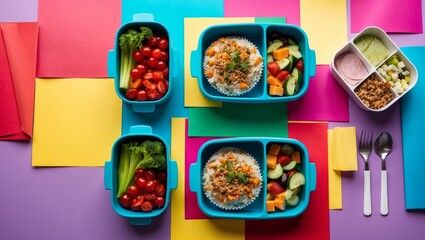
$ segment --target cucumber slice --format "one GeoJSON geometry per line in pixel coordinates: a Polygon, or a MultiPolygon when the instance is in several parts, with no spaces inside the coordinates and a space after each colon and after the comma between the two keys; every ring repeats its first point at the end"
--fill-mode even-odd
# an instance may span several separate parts
{"type": "Polygon", "coordinates": [[[303,80],[303,76],[301,72],[301,71],[296,68],[294,68],[291,74],[291,75],[296,77],[295,92],[299,92],[300,89],[302,85],[303,80]]]}
{"type": "Polygon", "coordinates": [[[291,156],[291,155],[294,151],[294,147],[293,149],[292,145],[288,144],[283,144],[281,148],[282,153],[287,154],[285,155],[291,156]]]}
{"type": "Polygon", "coordinates": [[[290,198],[285,199],[285,203],[289,206],[294,206],[298,205],[298,204],[300,200],[299,196],[297,194],[293,194],[290,198]]]}
{"type": "Polygon", "coordinates": [[[291,189],[295,189],[305,184],[305,176],[301,172],[297,172],[293,174],[292,174],[288,180],[288,188],[291,189]]]}
{"type": "Polygon", "coordinates": [[[290,64],[290,60],[288,58],[284,58],[284,59],[276,61],[276,62],[279,66],[280,70],[286,69],[288,68],[290,64]]]}
{"type": "MultiPolygon", "coordinates": [[[[289,171],[295,168],[297,164],[295,161],[292,161],[290,162],[286,165],[281,168],[285,171],[289,171]]],[[[292,176],[288,179],[290,180],[292,176]]]]}
{"type": "Polygon", "coordinates": [[[275,61],[274,60],[272,54],[267,54],[267,63],[275,61]]]}
{"type": "Polygon", "coordinates": [[[301,52],[299,50],[299,46],[297,45],[290,45],[289,44],[288,49],[290,55],[295,57],[296,59],[297,60],[301,58],[302,56],[301,52]]]}
{"type": "Polygon", "coordinates": [[[296,45],[297,44],[292,38],[288,38],[288,43],[291,45],[296,45]]]}
{"type": "Polygon", "coordinates": [[[296,195],[294,191],[290,189],[286,189],[284,193],[285,198],[286,199],[284,200],[289,199],[294,195],[296,195]]]}
{"type": "Polygon", "coordinates": [[[276,179],[280,178],[283,174],[283,169],[281,165],[279,164],[277,164],[275,169],[268,169],[267,173],[267,177],[271,179],[276,179]]]}
{"type": "Polygon", "coordinates": [[[267,52],[268,54],[274,52],[272,51],[276,50],[282,46],[283,46],[283,42],[281,40],[277,39],[278,40],[273,40],[275,41],[271,42],[267,49],[267,52]]]}
{"type": "Polygon", "coordinates": [[[284,91],[284,95],[290,96],[294,95],[295,92],[296,78],[292,76],[290,76],[285,82],[284,91]]]}
{"type": "Polygon", "coordinates": [[[294,56],[290,55],[289,54],[288,60],[289,58],[289,67],[288,65],[287,69],[290,73],[293,69],[295,65],[296,60],[294,56]]]}

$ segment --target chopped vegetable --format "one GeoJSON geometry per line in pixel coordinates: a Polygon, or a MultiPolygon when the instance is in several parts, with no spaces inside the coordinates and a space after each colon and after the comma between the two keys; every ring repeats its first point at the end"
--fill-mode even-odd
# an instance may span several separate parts
{"type": "Polygon", "coordinates": [[[152,29],[145,27],[141,27],[140,32],[133,29],[129,29],[124,33],[121,34],[119,38],[119,45],[121,50],[120,73],[120,88],[126,90],[129,88],[130,74],[131,69],[135,66],[135,60],[133,59],[133,55],[136,50],[141,49],[143,40],[151,38],[153,35],[152,29]]]}
{"type": "Polygon", "coordinates": [[[118,190],[117,197],[120,197],[127,189],[134,177],[135,170],[140,167],[145,168],[156,168],[163,171],[166,167],[165,149],[164,144],[158,141],[154,141],[146,140],[140,144],[136,141],[131,142],[122,144],[120,158],[118,166],[118,190]]]}

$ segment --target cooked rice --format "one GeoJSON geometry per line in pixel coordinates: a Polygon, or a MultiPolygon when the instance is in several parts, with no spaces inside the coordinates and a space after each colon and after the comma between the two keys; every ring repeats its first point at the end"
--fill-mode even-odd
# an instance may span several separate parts
{"type": "Polygon", "coordinates": [[[252,89],[260,79],[263,69],[263,59],[259,51],[255,45],[246,39],[239,37],[229,36],[231,37],[222,37],[212,43],[206,51],[203,64],[205,75],[211,85],[220,92],[226,95],[235,96],[245,93],[252,89]]]}
{"type": "Polygon", "coordinates": [[[261,190],[262,182],[261,172],[256,160],[250,155],[241,149],[230,147],[226,147],[213,154],[206,164],[203,171],[202,180],[204,193],[210,201],[220,208],[227,210],[231,210],[240,209],[247,206],[257,198],[261,190]]]}

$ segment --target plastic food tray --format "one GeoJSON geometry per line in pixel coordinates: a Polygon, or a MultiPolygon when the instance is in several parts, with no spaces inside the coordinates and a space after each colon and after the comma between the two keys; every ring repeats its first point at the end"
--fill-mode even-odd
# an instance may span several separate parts
{"type": "Polygon", "coordinates": [[[377,27],[366,27],[336,53],[330,65],[330,71],[333,77],[342,87],[360,108],[367,111],[382,112],[391,106],[415,86],[418,78],[417,69],[383,30],[377,27]],[[354,91],[366,79],[373,74],[384,82],[386,80],[378,73],[377,69],[388,59],[393,55],[398,55],[400,59],[404,62],[411,75],[411,81],[407,90],[405,90],[403,94],[399,94],[391,88],[390,89],[395,95],[394,99],[380,109],[374,109],[367,107],[354,91]],[[336,69],[336,60],[338,56],[347,52],[351,52],[357,55],[357,56],[362,62],[368,72],[367,77],[359,81],[354,85],[352,85],[346,81],[343,74],[336,69]],[[389,56],[376,66],[373,66],[369,60],[364,55],[354,43],[357,39],[364,35],[372,35],[376,37],[388,48],[390,52],[389,56]]]}
{"type": "Polygon", "coordinates": [[[198,79],[198,85],[203,95],[210,100],[225,102],[254,103],[287,102],[296,100],[302,97],[307,91],[309,84],[309,79],[316,74],[316,57],[315,52],[309,48],[308,38],[304,31],[297,26],[288,24],[272,24],[246,23],[244,24],[226,24],[210,26],[203,31],[198,42],[198,49],[191,52],[191,63],[190,70],[193,77],[198,79]],[[262,54],[264,66],[261,78],[257,84],[249,91],[241,95],[235,96],[228,96],[218,91],[209,83],[204,74],[203,67],[203,61],[206,49],[216,40],[224,36],[237,36],[245,38],[255,45],[262,54]],[[291,96],[271,96],[268,94],[267,77],[267,37],[273,30],[287,36],[291,37],[297,41],[304,61],[303,85],[299,92],[291,96]]]}
{"type": "Polygon", "coordinates": [[[124,24],[117,31],[114,43],[114,49],[109,51],[108,56],[108,76],[114,78],[115,86],[115,90],[120,99],[127,104],[130,104],[135,112],[153,112],[156,106],[167,101],[173,90],[173,80],[177,78],[179,69],[178,66],[178,52],[172,48],[172,37],[164,26],[158,22],[154,22],[154,18],[152,14],[141,13],[133,15],[132,21],[124,24]],[[151,28],[156,35],[161,34],[169,39],[169,85],[167,93],[159,100],[151,101],[134,101],[126,99],[125,94],[126,93],[119,88],[120,64],[120,57],[119,36],[130,28],[139,29],[142,25],[151,28]]]}
{"type": "Polygon", "coordinates": [[[190,165],[190,190],[196,193],[198,205],[203,212],[207,215],[214,218],[249,219],[267,219],[290,218],[298,216],[304,212],[309,204],[310,192],[316,190],[316,165],[309,162],[309,156],[306,147],[299,141],[295,139],[285,138],[246,137],[239,138],[230,138],[210,140],[202,145],[198,152],[197,162],[190,165]],[[259,165],[263,180],[261,192],[254,202],[244,208],[237,210],[224,210],[218,207],[209,200],[203,192],[202,183],[202,173],[205,165],[213,154],[223,147],[233,147],[243,149],[255,159],[259,165]],[[300,203],[294,207],[287,206],[284,211],[266,212],[267,165],[266,160],[267,148],[270,143],[276,143],[281,144],[288,143],[294,146],[294,148],[300,151],[301,155],[301,162],[297,168],[300,171],[305,175],[306,183],[302,188],[300,195],[300,203]]]}
{"type": "Polygon", "coordinates": [[[113,144],[112,151],[111,160],[105,162],[104,175],[104,180],[105,188],[110,191],[112,206],[116,213],[121,216],[127,218],[132,225],[145,225],[150,224],[152,218],[158,216],[164,212],[168,206],[171,198],[171,190],[177,188],[178,176],[177,162],[170,160],[170,148],[166,141],[161,137],[152,133],[151,126],[139,125],[137,126],[132,126],[128,134],[123,135],[113,144]],[[167,171],[166,169],[167,179],[165,201],[165,205],[160,209],[154,209],[150,212],[137,212],[121,207],[117,195],[118,188],[117,183],[117,172],[120,153],[122,144],[136,140],[141,141],[146,140],[159,141],[163,142],[166,150],[167,164],[167,171]]]}

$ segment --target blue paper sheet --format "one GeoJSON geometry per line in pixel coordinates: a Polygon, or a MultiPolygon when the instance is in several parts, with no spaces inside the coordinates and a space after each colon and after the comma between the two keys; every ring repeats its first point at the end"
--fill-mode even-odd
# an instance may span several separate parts
{"type": "Polygon", "coordinates": [[[419,47],[405,47],[401,48],[402,52],[408,57],[418,70],[418,80],[414,88],[409,91],[401,100],[402,131],[403,147],[404,175],[405,197],[405,206],[407,210],[420,209],[425,209],[425,163],[423,151],[425,147],[425,142],[423,138],[425,134],[425,126],[424,122],[425,116],[425,81],[424,77],[425,71],[425,46],[421,46],[419,47]]]}

